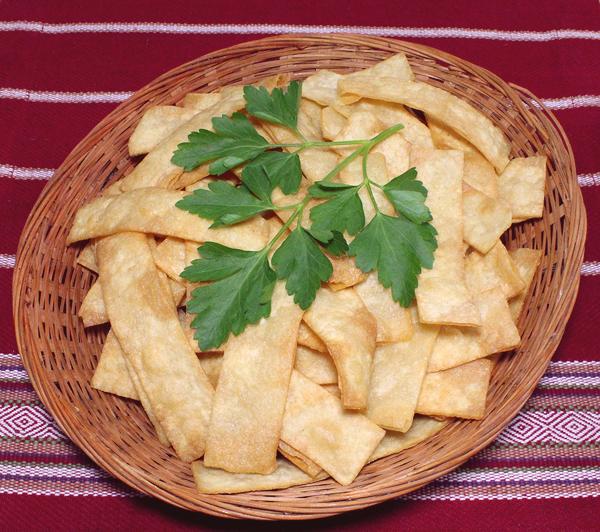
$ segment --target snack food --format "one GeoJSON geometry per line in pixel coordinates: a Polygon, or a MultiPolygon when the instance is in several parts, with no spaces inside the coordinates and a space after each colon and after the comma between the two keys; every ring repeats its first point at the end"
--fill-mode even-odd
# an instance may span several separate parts
{"type": "MultiPolygon", "coordinates": [[[[350,76],[322,72],[309,78],[297,110],[296,129],[290,128],[293,90],[275,92],[229,89],[216,95],[195,95],[183,99],[187,111],[194,108],[199,112],[175,130],[190,152],[203,149],[197,137],[184,138],[201,124],[213,125],[221,143],[229,126],[253,139],[253,155],[222,151],[193,167],[171,155],[179,149],[167,124],[138,168],[109,193],[80,210],[70,240],[96,239],[79,261],[91,270],[100,266],[100,283],[105,273],[112,284],[106,256],[107,243],[134,241],[137,255],[144,257],[143,270],[158,282],[133,285],[139,294],[168,294],[159,272],[188,285],[188,313],[198,314],[194,327],[202,349],[224,349],[225,359],[218,354],[192,362],[190,346],[177,317],[173,300],[169,300],[169,335],[177,339],[176,359],[190,371],[168,387],[180,385],[200,368],[205,377],[191,379],[192,387],[205,390],[194,399],[201,419],[205,415],[210,383],[216,386],[221,411],[211,397],[208,411],[231,426],[256,412],[243,437],[266,442],[256,463],[246,467],[244,444],[237,442],[235,431],[223,431],[212,448],[222,454],[217,461],[209,450],[205,463],[192,465],[201,490],[213,493],[275,488],[311,481],[326,473],[345,485],[352,481],[366,462],[410,446],[441,429],[445,422],[415,416],[415,412],[432,416],[481,418],[492,366],[487,355],[516,346],[519,340],[513,317],[518,315],[536,269],[535,251],[512,254],[497,241],[508,222],[539,215],[543,206],[543,181],[537,159],[521,189],[533,188],[522,205],[509,195],[512,184],[520,178],[508,162],[508,144],[491,122],[439,90],[414,81],[404,56],[396,56],[378,67],[350,76]],[[274,362],[287,360],[273,393],[261,366],[240,370],[255,341],[274,362]],[[214,286],[231,278],[230,289],[246,287],[229,305],[229,322],[213,321],[218,336],[200,328],[202,319],[227,299],[214,286]],[[275,309],[285,284],[297,324],[278,328],[275,309]],[[264,217],[277,195],[292,199],[278,215],[287,225],[269,223],[264,217]],[[245,108],[257,133],[266,137],[267,149],[246,127],[242,114],[228,121],[219,116],[245,108]],[[441,122],[430,128],[401,104],[418,106],[441,122]],[[468,136],[452,145],[442,145],[440,129],[445,127],[468,136]],[[181,276],[187,248],[199,248],[195,266],[181,276]],[[252,336],[253,329],[271,327],[281,344],[252,336]],[[391,234],[396,238],[406,229],[409,245],[399,253],[398,240],[382,245],[391,234]],[[417,280],[418,311],[410,321],[406,308],[413,299],[417,280]],[[311,193],[311,202],[295,222],[296,205],[311,193]],[[296,369],[288,379],[297,343],[312,349],[296,356],[296,369]],[[198,180],[232,169],[235,174],[213,179],[207,188],[198,180]],[[355,145],[366,149],[332,175],[333,170],[355,152],[355,145]],[[281,177],[272,191],[265,187],[264,175],[281,177]],[[141,249],[141,233],[149,234],[157,245],[141,249]],[[394,86],[407,89],[410,99],[394,94],[394,86]],[[280,97],[285,113],[268,104],[280,97]],[[254,395],[256,404],[244,405],[240,398],[254,395]],[[345,145],[320,146],[328,137],[345,145]],[[505,172],[500,188],[494,167],[505,172]],[[338,377],[341,399],[330,384],[338,377]],[[464,240],[476,249],[464,256],[464,240]],[[410,163],[416,165],[416,176],[406,172],[410,163]],[[404,119],[406,129],[393,129],[404,119]],[[369,254],[379,244],[377,258],[369,254]],[[276,457],[277,450],[292,463],[276,457]],[[486,169],[477,180],[477,167],[486,169]],[[271,146],[285,143],[281,152],[271,146]],[[467,179],[467,157],[472,161],[467,179]],[[454,356],[465,347],[465,357],[454,356]],[[465,111],[457,121],[456,109],[465,111]]],[[[103,300],[113,328],[93,382],[97,388],[141,399],[160,436],[166,437],[185,461],[200,456],[207,437],[171,404],[157,392],[137,352],[145,350],[134,326],[125,327],[116,305],[103,300]],[[179,427],[199,445],[189,445],[174,432],[179,427]]],[[[165,307],[152,297],[143,299],[152,311],[165,307]]],[[[164,360],[156,357],[156,366],[165,371],[165,383],[171,378],[164,360]]],[[[104,298],[116,298],[114,285],[104,298]]],[[[110,257],[119,258],[116,243],[110,257]]]]}

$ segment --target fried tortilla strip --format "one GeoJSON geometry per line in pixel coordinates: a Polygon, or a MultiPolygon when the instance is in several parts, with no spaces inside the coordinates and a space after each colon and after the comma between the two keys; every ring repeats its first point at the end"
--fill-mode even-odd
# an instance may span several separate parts
{"type": "MultiPolygon", "coordinates": [[[[357,81],[367,82],[376,78],[392,79],[396,82],[414,81],[414,75],[410,66],[404,53],[398,53],[390,57],[383,61],[377,63],[370,67],[345,76],[342,78],[350,83],[357,81]]],[[[346,104],[350,104],[361,99],[362,95],[341,91],[341,95],[338,98],[341,103],[346,104]]],[[[339,84],[338,82],[338,93],[339,91],[339,84]]]]}
{"type": "Polygon", "coordinates": [[[471,252],[467,257],[465,261],[467,283],[472,293],[481,292],[493,288],[497,286],[501,288],[506,298],[510,298],[522,292],[525,286],[524,282],[504,245],[498,240],[494,246],[487,254],[483,255],[475,251],[471,252]]]}
{"type": "Polygon", "coordinates": [[[173,154],[179,144],[187,142],[189,134],[200,129],[207,129],[212,130],[212,118],[216,116],[229,115],[246,107],[242,88],[238,87],[225,97],[212,106],[196,113],[192,118],[177,128],[167,137],[158,144],[121,182],[120,189],[125,192],[140,188],[152,187],[171,188],[182,188],[199,179],[199,174],[208,175],[208,165],[204,165],[192,172],[188,172],[190,179],[189,183],[179,178],[183,173],[183,168],[176,165],[171,162],[173,154]]]}
{"type": "Polygon", "coordinates": [[[513,221],[522,221],[532,218],[542,217],[544,205],[544,191],[545,187],[547,158],[542,156],[514,158],[498,178],[499,190],[499,196],[511,207],[513,221]]]}
{"type": "Polygon", "coordinates": [[[344,407],[350,409],[366,409],[373,354],[375,350],[377,327],[375,319],[352,288],[335,292],[327,288],[320,288],[312,305],[304,314],[304,320],[325,344],[334,361],[337,370],[344,407]]]}
{"type": "Polygon", "coordinates": [[[426,116],[429,127],[435,146],[440,149],[456,149],[464,152],[464,169],[463,182],[471,187],[483,193],[492,198],[498,197],[498,179],[494,168],[477,149],[464,138],[441,122],[436,120],[430,116],[426,116]]]}
{"type": "Polygon", "coordinates": [[[139,395],[129,375],[128,370],[121,347],[116,337],[112,331],[109,331],[102,350],[99,361],[91,381],[92,387],[99,390],[135,400],[139,400],[139,395]]]}
{"type": "Polygon", "coordinates": [[[329,393],[333,395],[338,398],[341,398],[341,392],[338,385],[336,384],[325,384],[320,386],[329,393]]]}
{"type": "Polygon", "coordinates": [[[97,280],[90,288],[84,298],[78,313],[78,316],[83,320],[84,327],[88,327],[97,325],[108,322],[108,317],[105,306],[100,283],[97,280]]]}
{"type": "Polygon", "coordinates": [[[77,259],[77,264],[78,264],[96,273],[97,273],[97,266],[95,258],[95,243],[92,241],[87,243],[80,253],[77,259]]]}
{"type": "Polygon", "coordinates": [[[367,275],[367,279],[363,282],[355,286],[355,290],[371,314],[375,317],[377,324],[377,333],[376,342],[381,343],[399,342],[410,339],[413,333],[413,327],[409,310],[400,306],[392,297],[391,290],[385,287],[378,281],[376,272],[372,272],[367,275]]]}
{"type": "Polygon", "coordinates": [[[464,328],[448,326],[443,326],[440,330],[432,351],[427,371],[432,372],[440,371],[461,365],[474,360],[485,357],[489,354],[482,341],[481,329],[484,325],[479,328],[464,328]]]}
{"type": "Polygon", "coordinates": [[[438,246],[435,252],[433,268],[429,270],[425,269],[420,275],[416,295],[419,315],[422,322],[434,324],[475,326],[480,324],[480,317],[465,283],[463,250],[462,191],[462,153],[454,150],[435,150],[417,167],[418,178],[428,190],[426,204],[431,211],[433,219],[432,223],[438,232],[437,238],[438,246]]]}
{"type": "Polygon", "coordinates": [[[525,284],[524,290],[509,301],[509,308],[514,321],[517,322],[522,310],[536,271],[540,263],[542,254],[541,250],[525,248],[520,248],[509,252],[510,257],[517,268],[521,277],[525,284]]]}
{"type": "Polygon", "coordinates": [[[485,254],[494,246],[500,237],[510,226],[512,222],[512,216],[510,208],[502,200],[491,198],[474,189],[463,192],[464,230],[464,240],[479,252],[485,254]]]}
{"type": "Polygon", "coordinates": [[[127,231],[156,234],[194,241],[214,241],[230,247],[253,250],[259,249],[263,246],[268,233],[268,226],[264,218],[256,217],[230,227],[210,229],[211,221],[177,208],[175,204],[187,194],[184,192],[154,188],[147,188],[124,193],[117,196],[98,197],[79,209],[68,237],[68,244],[81,240],[109,235],[127,231]]]}
{"type": "Polygon", "coordinates": [[[295,356],[297,332],[303,312],[287,293],[283,282],[277,282],[273,294],[271,315],[257,324],[248,326],[242,333],[229,339],[225,346],[224,360],[215,394],[208,433],[204,461],[207,467],[217,467],[233,473],[270,473],[277,467],[275,462],[290,378],[295,356]]]}
{"type": "Polygon", "coordinates": [[[475,296],[482,320],[482,325],[480,329],[480,337],[484,348],[488,354],[502,352],[510,350],[518,346],[520,342],[520,335],[515,325],[507,302],[504,293],[500,287],[496,287],[489,290],[484,291],[475,296]]]}
{"type": "Polygon", "coordinates": [[[469,419],[481,419],[484,415],[489,382],[493,365],[489,359],[481,359],[448,370],[427,374],[423,382],[421,393],[417,407],[417,413],[425,415],[448,417],[457,417],[469,419]]]}
{"type": "Polygon", "coordinates": [[[335,72],[327,70],[320,70],[305,79],[302,83],[302,96],[317,103],[322,106],[331,106],[337,101],[337,88],[338,82],[343,76],[335,72]]]}
{"type": "Polygon", "coordinates": [[[338,482],[343,485],[351,483],[369,458],[386,432],[361,414],[345,411],[339,399],[305,377],[299,372],[294,370],[291,377],[281,436],[282,440],[320,466],[338,482]]]}
{"type": "Polygon", "coordinates": [[[299,328],[297,341],[299,345],[309,348],[309,349],[323,353],[327,353],[327,348],[320,338],[302,321],[299,328]]]}
{"type": "Polygon", "coordinates": [[[350,98],[361,97],[387,101],[403,104],[422,111],[452,128],[472,144],[492,163],[498,172],[502,172],[508,163],[508,156],[510,152],[510,144],[500,129],[494,125],[492,121],[468,103],[444,90],[422,82],[412,81],[403,82],[393,78],[353,79],[347,77],[339,81],[338,88],[343,98],[350,98]]]}
{"type": "Polygon", "coordinates": [[[338,257],[328,254],[326,254],[331,263],[333,268],[333,271],[328,283],[331,289],[336,291],[351,287],[360,283],[366,279],[366,274],[356,266],[354,259],[352,257],[344,256],[338,257]]]}
{"type": "Polygon", "coordinates": [[[321,112],[321,128],[324,139],[329,140],[333,140],[346,125],[346,118],[335,110],[333,107],[324,107],[321,112]]]}
{"type": "Polygon", "coordinates": [[[405,432],[411,427],[422,383],[426,373],[430,355],[439,330],[438,326],[420,324],[415,310],[413,314],[413,321],[414,333],[411,339],[406,341],[379,345],[375,351],[366,416],[378,425],[386,429],[405,432]]]}
{"type": "Polygon", "coordinates": [[[218,92],[214,93],[187,93],[184,97],[181,105],[185,108],[192,109],[198,112],[209,108],[217,104],[222,98],[222,94],[218,92]]]}
{"type": "MultiPolygon", "coordinates": [[[[78,315],[84,323],[84,327],[88,327],[105,323],[109,321],[102,293],[101,285],[97,280],[90,288],[83,300],[78,315]]],[[[169,279],[168,283],[173,301],[176,305],[180,305],[185,294],[185,287],[179,283],[169,279]]]]}
{"type": "Polygon", "coordinates": [[[295,365],[295,369],[299,371],[305,376],[317,384],[337,384],[338,377],[334,362],[328,352],[320,352],[298,345],[296,353],[295,365]]]}
{"type": "Polygon", "coordinates": [[[181,283],[182,279],[179,275],[185,267],[185,241],[175,238],[168,237],[158,244],[154,252],[155,263],[162,271],[172,279],[181,283]]]}
{"type": "Polygon", "coordinates": [[[96,251],[104,299],[113,330],[127,358],[147,395],[153,412],[180,458],[188,462],[200,457],[203,453],[213,395],[213,389],[196,356],[190,347],[178,320],[175,304],[166,297],[145,235],[136,233],[123,233],[98,240],[96,251]]]}
{"type": "Polygon", "coordinates": [[[407,432],[403,432],[388,431],[378,446],[370,457],[369,462],[391,455],[412,447],[434,435],[447,425],[447,421],[441,421],[428,417],[416,415],[410,428],[407,432]]]}
{"type": "Polygon", "coordinates": [[[197,114],[196,110],[173,106],[158,106],[147,109],[130,137],[128,143],[129,156],[136,156],[148,153],[157,147],[163,140],[197,114]]]}
{"type": "Polygon", "coordinates": [[[230,473],[220,469],[209,468],[204,465],[202,461],[196,461],[191,464],[195,482],[199,492],[207,494],[232,493],[239,493],[263,490],[271,490],[280,489],[303,484],[307,484],[325,478],[325,474],[316,479],[305,473],[285,459],[279,458],[277,462],[277,467],[273,472],[267,475],[230,473]]]}
{"type": "Polygon", "coordinates": [[[223,351],[213,351],[211,352],[203,352],[198,355],[198,359],[212,386],[216,388],[218,381],[223,362],[223,351]]]}
{"type": "Polygon", "coordinates": [[[315,477],[322,472],[322,468],[301,453],[284,442],[280,440],[279,444],[278,451],[286,458],[300,469],[312,477],[315,477]]]}

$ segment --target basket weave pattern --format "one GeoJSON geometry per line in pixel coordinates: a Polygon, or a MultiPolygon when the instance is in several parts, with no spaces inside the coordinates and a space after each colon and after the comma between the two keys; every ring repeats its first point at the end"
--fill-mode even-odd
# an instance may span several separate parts
{"type": "Polygon", "coordinates": [[[113,111],[71,152],[44,190],[28,220],[20,241],[13,283],[13,309],[19,348],[35,389],[64,432],[99,465],[135,489],[181,507],[225,517],[264,519],[304,519],[322,517],[369,506],[405,494],[451,471],[491,442],[522,407],[544,372],[560,341],[577,293],[587,223],[571,150],[561,126],[534,96],[524,89],[508,84],[486,70],[431,48],[389,39],[348,35],[271,38],[250,42],[204,56],[162,75],[113,111]],[[127,154],[127,141],[144,110],[151,106],[177,103],[189,91],[209,92],[225,85],[250,83],[269,75],[286,72],[299,79],[323,68],[344,72],[364,68],[400,51],[405,52],[418,79],[448,90],[478,108],[503,130],[513,144],[511,156],[548,155],[549,169],[543,219],[512,226],[505,239],[507,247],[534,247],[543,250],[542,261],[519,324],[523,344],[514,355],[503,356],[494,370],[485,419],[478,421],[454,421],[431,439],[397,455],[379,460],[367,466],[351,486],[340,486],[330,479],[286,490],[229,495],[201,495],[196,492],[189,466],[178,460],[172,451],[161,446],[140,404],[91,389],[90,382],[106,334],[107,328],[84,329],[76,313],[95,276],[74,264],[81,247],[67,247],[65,241],[76,210],[110,184],[129,172],[135,163],[127,154]]]}

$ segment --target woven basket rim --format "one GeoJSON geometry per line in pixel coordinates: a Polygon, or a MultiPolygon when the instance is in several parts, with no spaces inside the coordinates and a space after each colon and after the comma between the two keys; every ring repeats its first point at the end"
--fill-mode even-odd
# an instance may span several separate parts
{"type": "MultiPolygon", "coordinates": [[[[16,258],[15,273],[13,280],[13,314],[18,347],[34,388],[45,406],[70,439],[101,467],[136,490],[148,493],[147,485],[134,483],[126,466],[118,467],[107,457],[96,452],[93,442],[81,437],[69,423],[65,423],[63,412],[56,410],[54,401],[43,378],[33,360],[35,353],[31,353],[26,338],[28,324],[23,319],[27,314],[22,282],[26,271],[30,268],[34,260],[27,245],[32,231],[40,226],[41,207],[46,205],[47,196],[63,182],[69,161],[92,136],[109,125],[122,108],[137,100],[172,75],[188,68],[193,68],[197,61],[220,57],[227,53],[246,50],[252,45],[267,47],[289,41],[301,43],[342,41],[346,43],[353,38],[385,47],[407,46],[442,59],[471,65],[466,61],[431,47],[393,39],[346,34],[301,34],[268,37],[253,41],[249,41],[212,52],[168,71],[140,89],[103,119],[76,145],[46,185],[31,211],[20,239],[16,258]]],[[[408,488],[404,493],[417,489],[426,483],[455,469],[492,441],[518,412],[529,397],[542,373],[526,387],[520,399],[513,404],[512,412],[495,431],[489,432],[474,445],[461,459],[453,461],[446,467],[436,469],[408,488]]],[[[541,109],[564,142],[564,147],[572,162],[572,151],[563,129],[550,110],[546,109],[541,102],[526,89],[511,83],[502,82],[507,92],[512,90],[515,101],[527,98],[541,109]]],[[[575,169],[572,165],[567,171],[571,205],[577,205],[575,222],[579,230],[577,235],[585,241],[586,225],[585,209],[576,177],[575,169]]],[[[249,517],[245,514],[237,515],[233,501],[231,513],[224,510],[229,499],[236,501],[236,497],[214,496],[220,503],[218,509],[212,508],[209,501],[213,497],[205,497],[202,511],[223,517],[249,517]]],[[[572,311],[579,283],[578,276],[571,284],[561,320],[565,324],[572,311]]],[[[579,270],[583,261],[583,245],[571,251],[570,271],[579,270]]],[[[283,519],[300,519],[330,516],[347,510],[332,510],[313,515],[295,514],[276,516],[283,519]]],[[[190,508],[161,490],[150,494],[171,504],[184,508],[190,508]]],[[[375,500],[356,507],[363,508],[398,496],[393,493],[389,496],[381,495],[375,500]]],[[[482,68],[473,66],[477,71],[500,81],[497,76],[482,68]]],[[[546,367],[555,349],[550,353],[545,353],[546,367]]]]}

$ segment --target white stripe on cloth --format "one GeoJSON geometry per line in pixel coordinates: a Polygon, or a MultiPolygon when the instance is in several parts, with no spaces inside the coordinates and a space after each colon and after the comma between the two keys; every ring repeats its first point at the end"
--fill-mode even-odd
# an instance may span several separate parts
{"type": "Polygon", "coordinates": [[[116,22],[44,23],[40,21],[0,21],[0,31],[23,31],[50,34],[89,33],[152,33],[208,35],[223,34],[272,34],[289,33],[293,34],[312,33],[331,33],[344,34],[353,33],[379,36],[425,38],[458,38],[512,41],[531,41],[544,42],[569,39],[600,40],[600,32],[592,30],[558,29],[539,31],[521,31],[449,27],[422,27],[319,25],[270,24],[195,24],[140,22],[116,22]]]}
{"type": "Polygon", "coordinates": [[[0,268],[14,268],[15,266],[15,259],[16,259],[15,255],[7,254],[0,254],[0,268]]]}
{"type": "MultiPolygon", "coordinates": [[[[5,87],[0,89],[0,99],[13,99],[33,102],[54,103],[75,103],[79,104],[98,103],[119,103],[126,100],[134,93],[130,91],[103,92],[99,91],[93,92],[42,91],[27,89],[5,87]]],[[[576,95],[559,98],[541,99],[545,106],[553,110],[564,110],[589,107],[600,107],[600,96],[596,95],[576,95]]]]}
{"type": "Polygon", "coordinates": [[[600,185],[600,171],[595,173],[590,173],[582,174],[578,175],[578,179],[579,185],[583,187],[592,186],[596,186],[600,185]]]}

